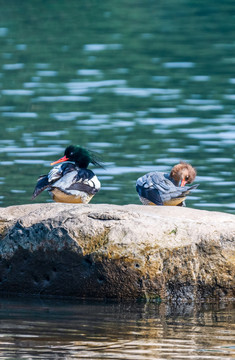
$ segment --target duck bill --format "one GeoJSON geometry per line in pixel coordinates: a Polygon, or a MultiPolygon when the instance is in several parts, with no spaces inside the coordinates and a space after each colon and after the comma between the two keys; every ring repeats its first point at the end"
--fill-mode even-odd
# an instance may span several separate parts
{"type": "Polygon", "coordinates": [[[50,165],[54,165],[65,161],[70,160],[65,156],[56,161],[51,163],[50,165]]]}
{"type": "Polygon", "coordinates": [[[181,186],[180,184],[181,187],[185,186],[186,182],[186,180],[184,178],[181,182],[181,186]]]}

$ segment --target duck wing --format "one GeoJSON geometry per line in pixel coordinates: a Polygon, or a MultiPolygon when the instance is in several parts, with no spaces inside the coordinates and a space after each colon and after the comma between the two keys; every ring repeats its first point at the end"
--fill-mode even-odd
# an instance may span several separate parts
{"type": "Polygon", "coordinates": [[[60,179],[66,174],[70,172],[75,170],[75,164],[73,163],[68,162],[56,166],[52,168],[48,174],[49,175],[41,175],[38,179],[32,196],[32,200],[36,198],[41,192],[48,188],[50,188],[53,183],[60,179]]]}
{"type": "Polygon", "coordinates": [[[96,193],[100,190],[100,183],[98,179],[92,171],[88,169],[74,169],[74,170],[66,173],[63,177],[63,180],[61,177],[59,180],[55,181],[51,187],[51,189],[55,188],[55,187],[60,189],[60,190],[69,194],[74,195],[78,194],[78,192],[86,192],[86,193],[94,195],[96,193]]]}
{"type": "Polygon", "coordinates": [[[163,194],[167,194],[171,192],[171,187],[175,185],[169,180],[169,179],[164,176],[164,173],[158,172],[151,172],[146,174],[138,179],[136,185],[136,189],[139,195],[147,199],[151,202],[155,203],[157,205],[163,205],[164,200],[162,196],[163,194]]]}

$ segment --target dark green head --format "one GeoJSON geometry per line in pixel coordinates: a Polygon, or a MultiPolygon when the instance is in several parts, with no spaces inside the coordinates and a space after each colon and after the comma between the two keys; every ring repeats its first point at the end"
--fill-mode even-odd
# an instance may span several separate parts
{"type": "Polygon", "coordinates": [[[62,162],[66,161],[70,161],[75,162],[78,166],[80,168],[87,168],[90,162],[91,163],[99,167],[103,167],[96,159],[96,155],[81,146],[77,146],[71,145],[66,148],[64,153],[64,157],[63,157],[50,165],[53,165],[62,162]]]}

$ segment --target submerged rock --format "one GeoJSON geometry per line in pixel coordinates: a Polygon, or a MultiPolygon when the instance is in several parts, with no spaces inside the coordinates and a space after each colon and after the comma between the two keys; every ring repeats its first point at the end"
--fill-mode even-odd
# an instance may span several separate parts
{"type": "Polygon", "coordinates": [[[156,207],[137,205],[118,206],[114,205],[83,205],[51,203],[15,206],[0,209],[0,292],[61,296],[70,296],[91,298],[136,299],[160,299],[172,301],[198,301],[231,298],[235,296],[235,215],[176,207],[156,207]]]}

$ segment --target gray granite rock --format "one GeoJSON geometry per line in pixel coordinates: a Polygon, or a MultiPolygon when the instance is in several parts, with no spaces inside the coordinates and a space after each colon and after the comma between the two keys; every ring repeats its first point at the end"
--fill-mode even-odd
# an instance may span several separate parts
{"type": "Polygon", "coordinates": [[[120,299],[143,299],[150,300],[161,299],[169,301],[199,301],[231,298],[235,296],[235,215],[176,207],[156,207],[137,205],[118,206],[105,204],[95,205],[66,204],[50,203],[8,207],[0,209],[0,292],[61,296],[71,296],[101,299],[105,298],[120,299]]]}

